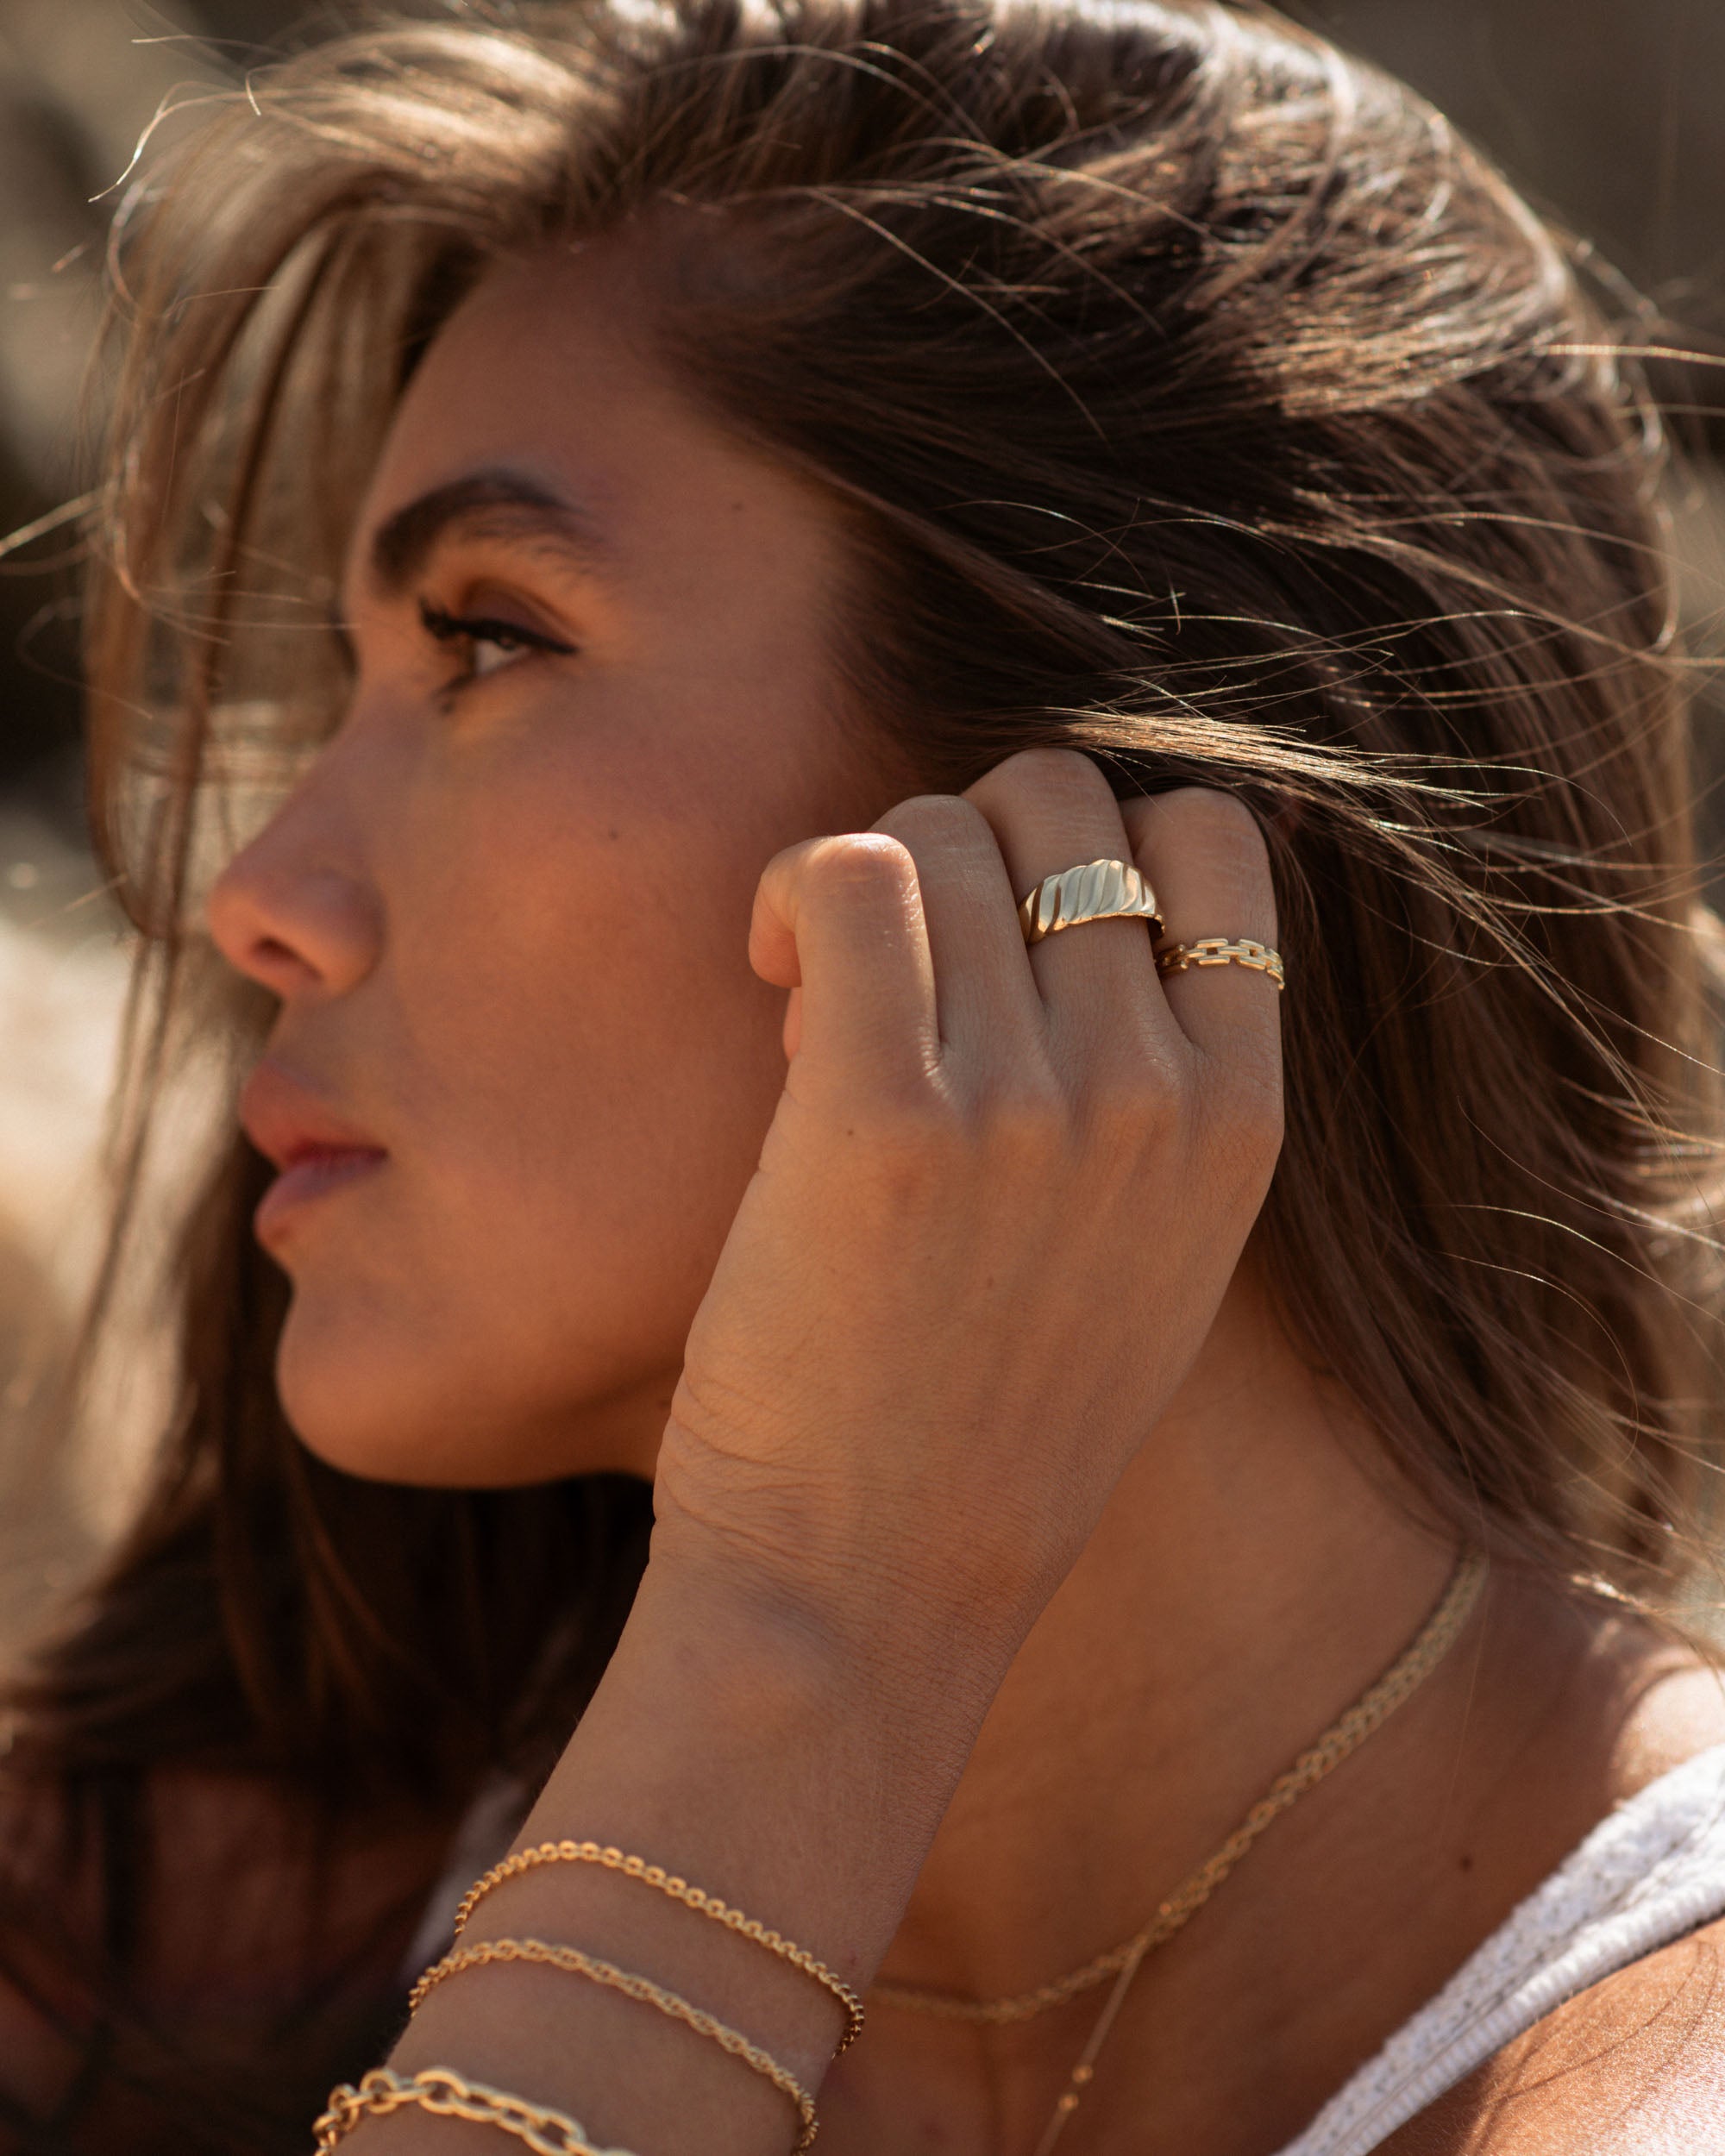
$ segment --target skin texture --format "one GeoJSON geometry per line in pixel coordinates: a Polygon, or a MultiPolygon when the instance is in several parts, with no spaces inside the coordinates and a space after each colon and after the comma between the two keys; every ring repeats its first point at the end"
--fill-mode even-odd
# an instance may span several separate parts
{"type": "Polygon", "coordinates": [[[1565,2004],[1383,2144],[1383,2156],[1566,2156],[1578,2147],[1606,2156],[1716,2156],[1725,2144],[1725,1925],[1715,1922],[1565,2004]]]}
{"type": "Polygon", "coordinates": [[[285,999],[270,1056],[390,1153],[378,1176],[294,1213],[268,1239],[297,1288],[279,1367],[289,1414],[311,1448],[356,1472],[415,1482],[530,1482],[584,1466],[651,1470],[687,1333],[782,1085],[781,996],[749,968],[750,903],[765,861],[808,832],[865,827],[908,787],[843,718],[825,648],[838,573],[837,520],[809,492],[698,428],[629,342],[545,334],[537,279],[520,278],[437,343],[377,468],[364,521],[474,470],[508,468],[587,505],[612,558],[601,570],[475,535],[449,537],[407,588],[386,598],[357,566],[344,605],[359,669],[345,722],[307,784],[223,878],[210,903],[210,927],[229,957],[285,999]],[[478,647],[493,673],[463,680],[475,651],[426,635],[418,602],[536,627],[579,648],[571,656],[478,647]],[[508,349],[508,395],[496,394],[498,342],[508,349]]]}
{"type": "MultiPolygon", "coordinates": [[[[438,340],[410,388],[369,492],[345,601],[360,669],[347,720],[300,791],[218,884],[210,926],[230,960],[283,999],[269,1052],[390,1157],[269,1231],[295,1287],[280,1379],[305,1441],[361,1474],[486,1484],[619,1464],[656,1475],[655,1554],[618,1656],[522,1836],[621,1840],[779,1926],[840,1969],[989,1995],[1040,1984],[1117,1941],[1225,1837],[1266,1783],[1400,1652],[1441,1592],[1454,1550],[1386,1483],[1369,1431],[1280,1330],[1250,1255],[1279,1138],[1278,1003],[1265,980],[1235,968],[1159,983],[1141,924],[1093,924],[1026,953],[1012,906],[1038,875],[1102,854],[1132,855],[1159,893],[1170,935],[1276,933],[1264,849],[1244,810],[1198,789],[1120,807],[1088,761],[1051,751],[1009,759],[959,799],[921,796],[846,708],[825,637],[846,592],[843,524],[822,498],[724,440],[657,367],[651,259],[616,241],[494,275],[438,340]],[[425,493],[503,467],[590,507],[610,555],[597,575],[496,533],[443,546],[393,595],[367,573],[375,536],[425,493]],[[438,642],[419,618],[421,597],[577,646],[555,656],[438,642]]],[[[1261,2156],[1278,2146],[1617,1799],[1725,1730],[1713,1678],[1622,1614],[1502,1571],[1465,1638],[1413,1703],[1266,1838],[1209,1910],[1144,1970],[1063,2156],[1261,2156]]],[[[574,2111],[596,2136],[662,2156],[766,2156],[789,2145],[784,2099],[718,2051],[624,1999],[544,1971],[492,1968],[441,1985],[403,2040],[403,2067],[442,2061],[574,2111]]],[[[1090,2023],[1082,2006],[994,2039],[884,2012],[821,2088],[823,2147],[840,2156],[1020,2156],[1033,2147],[1090,2023]]],[[[557,1866],[488,1900],[471,1934],[572,1940],[709,2005],[817,2084],[838,2028],[831,2001],[781,1965],[608,1874],[557,1866]]],[[[480,2147],[480,2134],[409,2115],[358,2130],[355,2148],[480,2147]]]]}

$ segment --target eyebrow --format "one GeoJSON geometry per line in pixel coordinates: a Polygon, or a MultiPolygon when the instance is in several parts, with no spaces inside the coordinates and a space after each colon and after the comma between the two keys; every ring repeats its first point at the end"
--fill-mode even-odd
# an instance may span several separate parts
{"type": "Polygon", "coordinates": [[[438,545],[451,536],[500,542],[548,556],[590,574],[615,570],[615,553],[589,513],[538,481],[504,468],[478,471],[425,492],[392,513],[378,528],[371,540],[367,567],[370,584],[384,597],[398,598],[423,571],[438,545]]]}

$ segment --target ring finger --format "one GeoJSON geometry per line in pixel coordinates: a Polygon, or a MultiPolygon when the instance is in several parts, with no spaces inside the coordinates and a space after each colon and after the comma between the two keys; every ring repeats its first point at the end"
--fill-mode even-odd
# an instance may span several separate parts
{"type": "MultiPolygon", "coordinates": [[[[1205,787],[1185,787],[1126,803],[1123,814],[1136,862],[1157,890],[1164,927],[1160,950],[1213,939],[1245,947],[1248,961],[1253,946],[1274,951],[1276,917],[1267,850],[1257,822],[1243,804],[1227,793],[1205,787]]],[[[1235,958],[1168,974],[1162,981],[1168,1007],[1185,1037],[1206,1054],[1279,1064],[1279,993],[1274,977],[1254,964],[1235,958]]]]}

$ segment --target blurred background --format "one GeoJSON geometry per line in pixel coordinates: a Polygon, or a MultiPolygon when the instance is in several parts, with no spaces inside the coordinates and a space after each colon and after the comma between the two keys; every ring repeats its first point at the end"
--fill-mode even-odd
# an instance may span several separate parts
{"type": "MultiPolygon", "coordinates": [[[[103,1200],[96,1151],[124,979],[124,946],[81,839],[75,585],[57,510],[78,495],[101,393],[86,378],[109,193],[160,103],[185,86],[235,80],[280,41],[326,34],[362,10],[267,0],[0,0],[0,533],[14,535],[0,556],[0,1647],[83,1562],[124,1509],[127,1463],[107,1452],[72,1459],[48,1439],[48,1376],[63,1353],[99,1235],[103,1200]]],[[[1725,0],[1302,0],[1292,11],[1413,82],[1496,157],[1542,210],[1596,245],[1665,317],[1655,341],[1725,354],[1725,0]]],[[[1696,648],[1725,655],[1725,422],[1701,407],[1725,402],[1725,374],[1666,367],[1659,378],[1691,455],[1676,506],[1686,613],[1696,648]]],[[[1700,729],[1707,771],[1725,767],[1714,745],[1722,707],[1709,696],[1700,729]]],[[[417,13],[459,16],[463,0],[425,0],[417,13]]]]}

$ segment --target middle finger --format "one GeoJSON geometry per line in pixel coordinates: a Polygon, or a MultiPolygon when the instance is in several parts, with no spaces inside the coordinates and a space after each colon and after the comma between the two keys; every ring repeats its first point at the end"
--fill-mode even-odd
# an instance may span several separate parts
{"type": "MultiPolygon", "coordinates": [[[[1118,803],[1106,779],[1091,759],[1076,751],[1038,747],[1010,756],[968,788],[966,796],[988,820],[1007,868],[1015,900],[1021,900],[1042,878],[1101,858],[1133,863],[1133,849],[1118,803]]],[[[1164,1005],[1157,987],[1151,924],[1139,917],[1084,922],[1044,937],[1026,953],[1055,1032],[1093,1032],[1099,1018],[1155,1025],[1164,1005]]]]}

